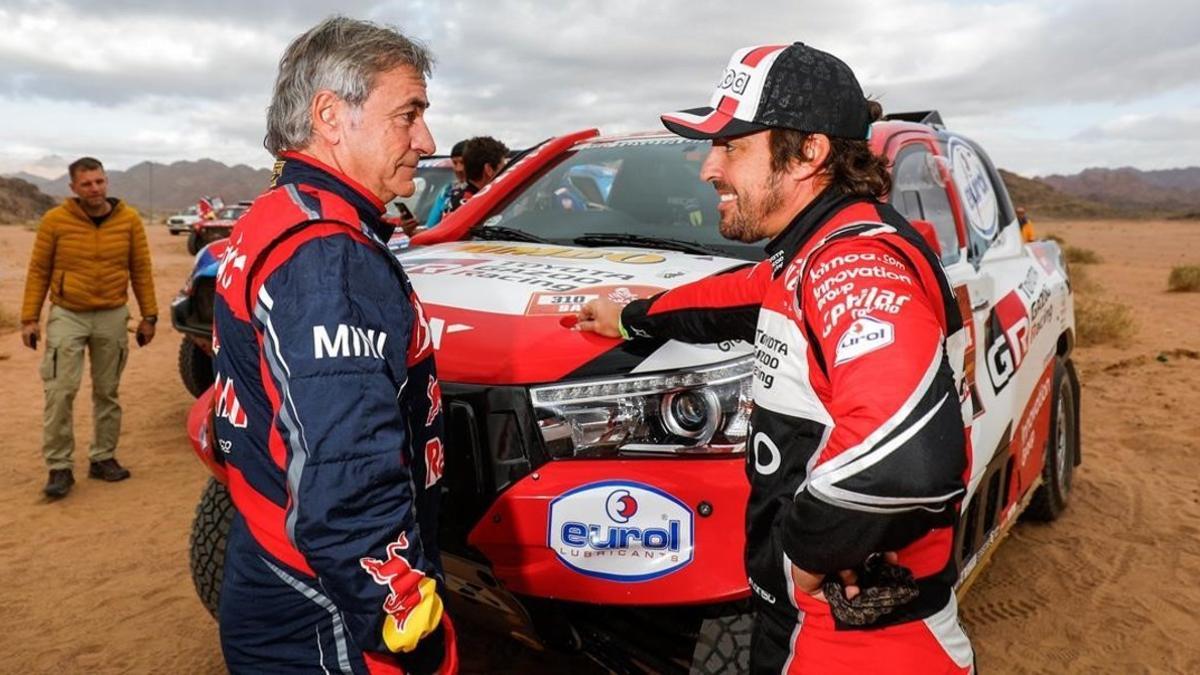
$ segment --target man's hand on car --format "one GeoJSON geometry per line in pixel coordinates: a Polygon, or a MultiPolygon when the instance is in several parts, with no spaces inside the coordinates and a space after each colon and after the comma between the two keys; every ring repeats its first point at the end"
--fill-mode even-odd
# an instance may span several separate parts
{"type": "Polygon", "coordinates": [[[622,337],[620,330],[620,322],[623,306],[606,298],[600,298],[587,302],[578,314],[578,322],[575,327],[576,330],[593,332],[606,337],[622,337]]]}
{"type": "Polygon", "coordinates": [[[25,347],[36,350],[38,341],[40,337],[40,332],[39,325],[37,321],[22,322],[21,339],[25,347]]]}

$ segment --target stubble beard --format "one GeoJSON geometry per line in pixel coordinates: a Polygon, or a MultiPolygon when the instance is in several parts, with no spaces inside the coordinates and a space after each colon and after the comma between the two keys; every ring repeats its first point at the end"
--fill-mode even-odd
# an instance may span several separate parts
{"type": "Polygon", "coordinates": [[[738,193],[737,198],[737,206],[727,222],[722,220],[719,227],[720,234],[727,239],[751,244],[764,238],[762,230],[765,217],[780,207],[783,200],[778,190],[780,182],[780,173],[772,171],[762,187],[760,199],[738,193]]]}

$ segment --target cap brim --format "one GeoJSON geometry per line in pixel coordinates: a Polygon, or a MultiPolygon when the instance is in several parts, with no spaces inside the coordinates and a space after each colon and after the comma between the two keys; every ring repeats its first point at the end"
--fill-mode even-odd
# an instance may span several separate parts
{"type": "Polygon", "coordinates": [[[738,136],[763,130],[769,127],[740,119],[726,112],[710,107],[702,107],[661,115],[660,119],[666,128],[673,133],[686,138],[711,140],[738,136]]]}

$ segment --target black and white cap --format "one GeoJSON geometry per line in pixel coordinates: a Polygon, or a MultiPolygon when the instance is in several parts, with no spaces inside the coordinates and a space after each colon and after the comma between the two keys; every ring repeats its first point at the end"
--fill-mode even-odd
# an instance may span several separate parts
{"type": "Polygon", "coordinates": [[[867,139],[872,116],[861,88],[849,66],[832,55],[797,42],[791,45],[775,45],[748,47],[735,52],[717,85],[709,106],[665,114],[660,117],[667,129],[680,136],[699,139],[726,138],[771,128],[784,128],[851,139],[867,139]]]}

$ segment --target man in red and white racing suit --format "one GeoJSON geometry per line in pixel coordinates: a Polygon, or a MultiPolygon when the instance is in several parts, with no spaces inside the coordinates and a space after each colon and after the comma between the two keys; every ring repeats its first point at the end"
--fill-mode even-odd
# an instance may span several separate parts
{"type": "Polygon", "coordinates": [[[751,485],[746,521],[746,563],[756,616],[750,656],[754,673],[967,673],[973,671],[973,652],[957,620],[953,539],[968,466],[967,435],[958,383],[965,341],[957,305],[936,256],[900,214],[879,200],[891,186],[884,160],[872,154],[865,141],[873,113],[849,68],[837,58],[798,43],[736,51],[718,86],[711,107],[662,116],[667,127],[682,136],[713,139],[714,146],[700,174],[719,191],[722,235],[747,242],[771,236],[766,260],[620,307],[603,300],[585,306],[579,328],[613,336],[673,338],[696,343],[738,339],[754,344],[753,410],[747,444],[747,472],[751,485]]]}

